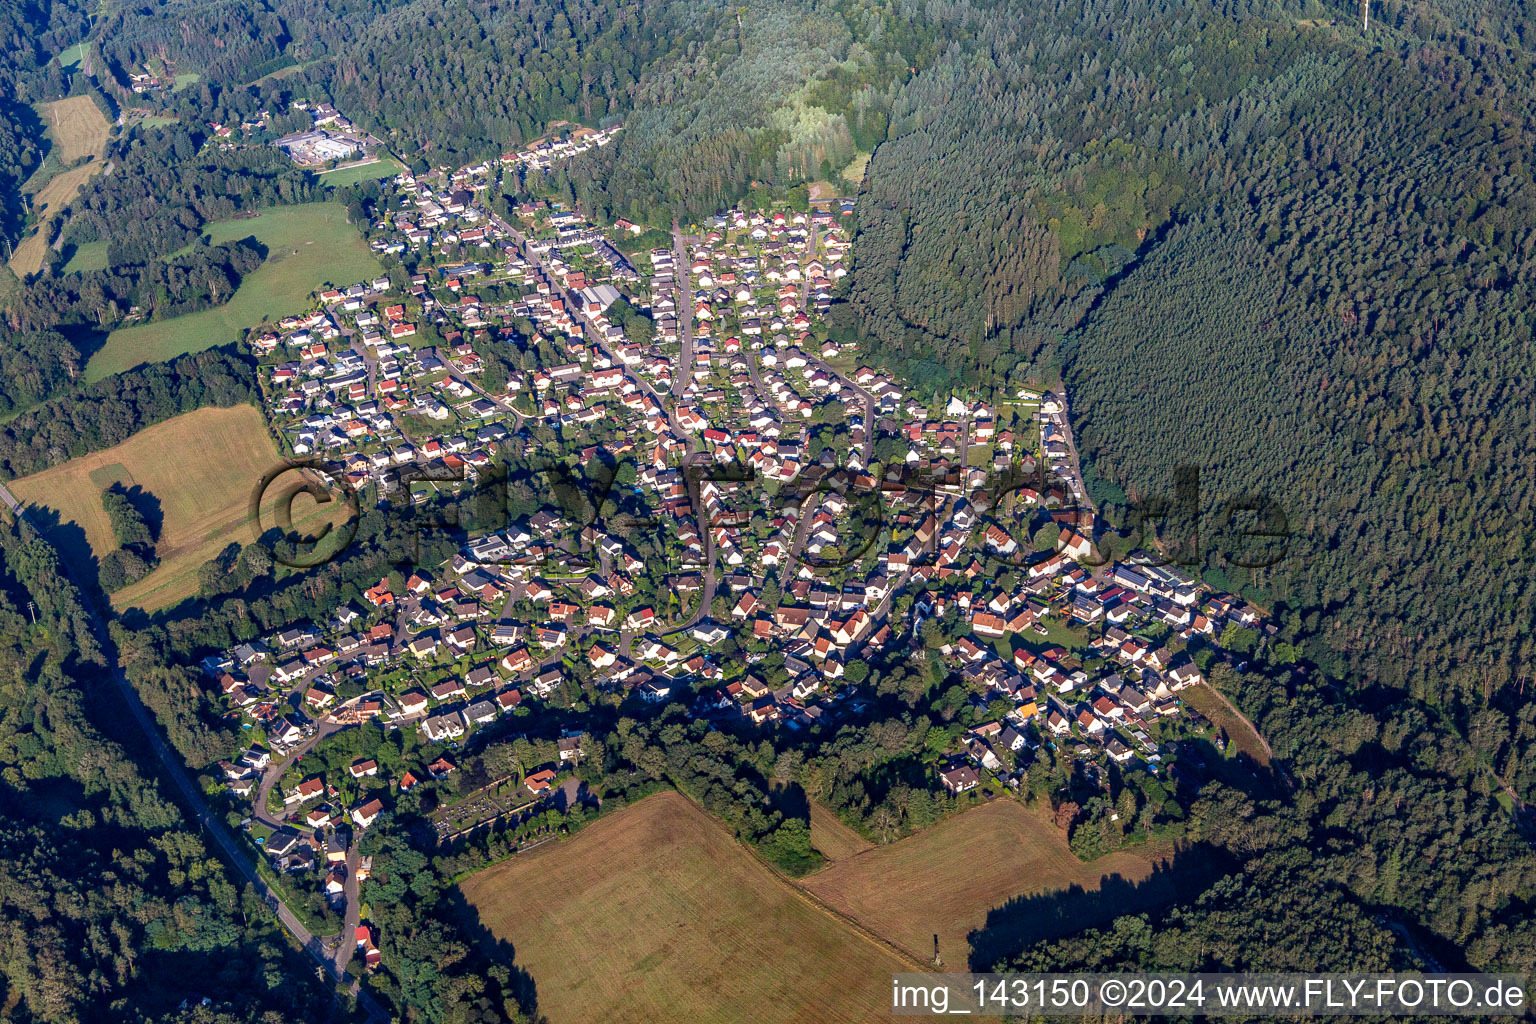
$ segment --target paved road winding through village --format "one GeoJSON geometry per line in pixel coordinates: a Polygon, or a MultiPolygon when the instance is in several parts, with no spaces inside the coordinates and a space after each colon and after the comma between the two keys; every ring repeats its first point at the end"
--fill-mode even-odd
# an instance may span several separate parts
{"type": "MultiPolygon", "coordinates": [[[[346,982],[345,961],[326,949],[321,939],[313,935],[257,872],[247,847],[233,835],[209,805],[177,753],[165,742],[155,722],[121,667],[113,663],[110,674],[131,714],[162,763],[166,774],[180,793],[194,820],[221,850],[227,863],[250,885],[302,948],[314,958],[333,983],[346,982]]],[[[373,998],[352,980],[350,989],[372,1021],[381,1024],[391,1019],[373,998]]],[[[87,601],[86,606],[104,651],[111,650],[109,633],[94,606],[87,601]]],[[[9,489],[0,484],[0,499],[17,517],[26,518],[25,508],[9,489]]],[[[350,951],[347,934],[342,933],[340,946],[350,951]]]]}

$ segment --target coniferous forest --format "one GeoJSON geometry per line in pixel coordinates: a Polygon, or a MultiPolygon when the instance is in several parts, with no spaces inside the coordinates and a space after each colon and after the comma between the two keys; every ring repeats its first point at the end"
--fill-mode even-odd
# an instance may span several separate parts
{"type": "MultiPolygon", "coordinates": [[[[1418,0],[1373,5],[1369,34],[1344,0],[780,0],[743,9],[709,0],[332,0],[221,6],[170,0],[90,15],[84,3],[0,0],[0,227],[13,239],[27,218],[16,196],[47,148],[31,102],[85,92],[52,57],[90,32],[106,104],[134,103],[126,71],[158,58],[202,79],[156,101],[177,124],[126,129],[108,145],[114,172],[96,176],[70,204],[62,243],[107,242],[107,270],[67,272],[60,258],[0,299],[0,469],[19,477],[102,448],[181,411],[256,399],[251,360],[220,349],[82,385],[87,346],[135,304],[153,318],[217,305],[263,258],[252,244],[201,245],[203,225],[279,203],[377,199],[376,185],[331,191],[270,148],[223,150],[205,128],[272,110],[285,131],[294,99],[331,102],[425,173],[520,148],[557,120],[625,128],[612,145],[494,198],[502,209],[535,193],[662,231],[704,218],[753,193],[829,180],[855,200],[853,263],[828,317],[832,331],[933,399],[957,393],[995,403],[1026,387],[1063,387],[1092,500],[1124,544],[1181,551],[1222,534],[1233,503],[1278,508],[1285,557],[1254,567],[1207,545],[1187,568],[1265,609],[1288,656],[1221,667],[1215,680],[1274,745],[1275,779],[1203,787],[1181,823],[1183,839],[1220,851],[1221,878],[1197,896],[1053,941],[998,950],[998,966],[1024,969],[1395,970],[1429,955],[1452,968],[1536,971],[1536,856],[1516,817],[1536,798],[1536,29],[1526,2],[1418,0]],[[1199,471],[1199,503],[1134,536],[1138,513],[1170,493],[1179,467],[1199,471]],[[870,158],[861,181],[841,177],[861,154],[870,158]]],[[[330,994],[313,990],[263,915],[148,775],[152,760],[86,698],[117,658],[47,545],[18,525],[0,537],[0,1004],[54,1021],[178,1018],[178,979],[204,975],[220,984],[205,1020],[325,1019],[330,994]],[[22,593],[47,596],[31,622],[22,593]]],[[[663,780],[691,794],[777,864],[804,865],[803,837],[757,814],[747,777],[768,776],[790,745],[728,748],[674,723],[627,724],[603,738],[590,776],[633,796],[663,780]]],[[[387,883],[390,953],[415,966],[393,998],[417,1020],[490,1019],[467,944],[435,915],[449,878],[486,858],[432,865],[400,828],[371,840],[411,865],[387,883]]],[[[895,814],[891,770],[956,710],[906,670],[885,675],[886,744],[845,742],[825,754],[826,802],[864,824],[895,814]]],[[[321,600],[378,580],[399,537],[370,537],[315,584],[278,586],[256,570],[226,575],[265,626],[323,612],[321,600]]],[[[243,638],[248,605],[231,603],[135,632],[138,671],[243,638]]],[[[180,747],[208,753],[226,738],[192,729],[203,709],[173,672],[150,688],[180,747]]],[[[511,977],[495,977],[509,1016],[518,1010],[511,977]]]]}
{"type": "MultiPolygon", "coordinates": [[[[1281,7],[1227,12],[1176,3],[1151,12],[1131,4],[1068,12],[1057,38],[1027,18],[992,12],[989,54],[957,58],[934,72],[927,99],[913,85],[870,169],[846,323],[893,361],[957,387],[1000,387],[1032,373],[1065,382],[1099,501],[1122,523],[1129,503],[1172,490],[1174,466],[1198,466],[1207,531],[1230,499],[1263,492],[1282,505],[1292,537],[1283,563],[1251,571],[1209,560],[1278,611],[1316,665],[1384,701],[1411,696],[1463,726],[1490,709],[1518,738],[1521,682],[1532,673],[1530,560],[1532,343],[1528,304],[1531,207],[1528,56],[1432,17],[1390,11],[1371,42],[1290,23],[1281,7]],[[1040,68],[1059,68],[1064,80],[1046,87],[1040,68]]],[[[1524,776],[1522,741],[1500,746],[1490,767],[1506,783],[1524,776]]]]}

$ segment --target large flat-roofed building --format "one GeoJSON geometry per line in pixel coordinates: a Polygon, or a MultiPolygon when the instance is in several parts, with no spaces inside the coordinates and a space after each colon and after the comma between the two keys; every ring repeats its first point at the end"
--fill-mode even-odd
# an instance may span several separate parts
{"type": "Polygon", "coordinates": [[[323,164],[329,161],[347,159],[360,155],[364,149],[364,141],[343,133],[313,130],[288,135],[276,140],[276,145],[286,153],[298,164],[306,166],[323,164]]]}

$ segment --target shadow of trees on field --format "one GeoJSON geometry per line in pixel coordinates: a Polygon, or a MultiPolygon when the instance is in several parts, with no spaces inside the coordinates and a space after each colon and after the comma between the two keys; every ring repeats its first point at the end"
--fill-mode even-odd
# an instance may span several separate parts
{"type": "Polygon", "coordinates": [[[128,486],[117,482],[109,489],[121,494],[139,514],[143,516],[150,530],[153,542],[157,542],[161,539],[165,515],[162,504],[159,498],[139,484],[128,486]]]}
{"type": "Polygon", "coordinates": [[[493,963],[508,969],[509,977],[505,986],[532,1019],[539,1019],[537,1003],[537,987],[531,973],[515,964],[515,949],[512,943],[495,935],[482,923],[477,909],[466,901],[459,887],[451,887],[445,892],[438,905],[442,913],[449,921],[458,925],[474,949],[493,963]]]}
{"type": "Polygon", "coordinates": [[[1063,890],[1018,896],[989,911],[984,926],[967,935],[970,945],[969,970],[985,973],[1011,960],[1030,945],[1058,938],[1106,923],[1118,916],[1143,912],[1172,902],[1192,900],[1222,874],[1223,860],[1213,849],[1194,846],[1155,866],[1148,878],[1135,883],[1116,873],[1105,877],[1095,891],[1075,884],[1063,890]]]}
{"type": "Polygon", "coordinates": [[[1171,769],[1171,777],[1196,793],[1209,781],[1218,780],[1256,800],[1274,799],[1287,792],[1283,778],[1274,767],[1260,764],[1245,753],[1228,756],[1205,737],[1194,737],[1177,741],[1177,759],[1171,769]]]}
{"type": "Polygon", "coordinates": [[[72,520],[64,520],[60,511],[49,506],[28,502],[26,510],[26,517],[56,549],[78,585],[92,595],[99,595],[99,564],[82,527],[72,520]]]}
{"type": "Polygon", "coordinates": [[[54,329],[63,335],[80,353],[82,365],[93,355],[103,347],[111,332],[91,324],[61,324],[54,329]]]}
{"type": "Polygon", "coordinates": [[[809,799],[803,787],[797,781],[786,784],[775,784],[770,789],[770,810],[779,811],[786,820],[797,819],[809,824],[811,809],[809,799]]]}

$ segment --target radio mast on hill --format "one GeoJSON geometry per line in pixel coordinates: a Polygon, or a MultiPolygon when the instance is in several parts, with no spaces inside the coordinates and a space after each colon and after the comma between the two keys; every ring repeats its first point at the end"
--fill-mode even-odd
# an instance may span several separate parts
{"type": "Polygon", "coordinates": [[[1369,6],[1370,0],[1362,0],[1364,21],[1363,24],[1363,32],[1368,32],[1369,26],[1369,6]]]}

